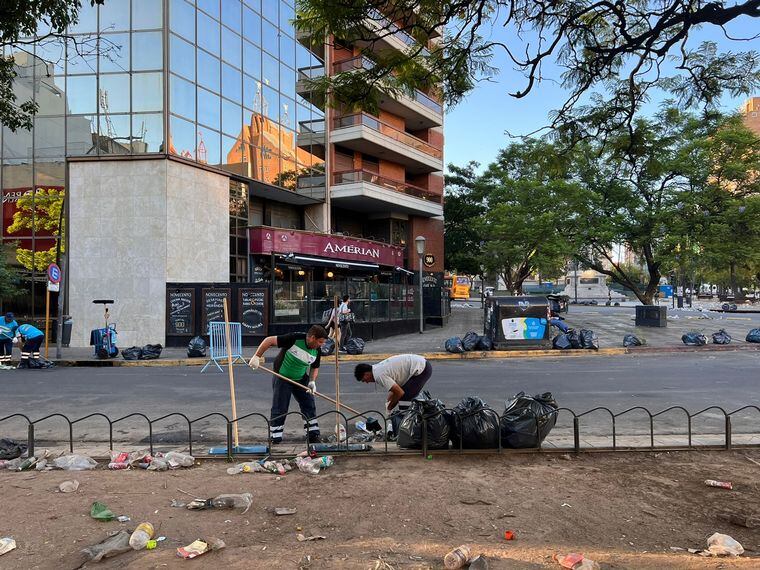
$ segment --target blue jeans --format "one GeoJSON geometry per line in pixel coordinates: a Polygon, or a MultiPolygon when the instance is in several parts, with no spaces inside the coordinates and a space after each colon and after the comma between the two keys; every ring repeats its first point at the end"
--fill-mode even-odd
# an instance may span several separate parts
{"type": "Polygon", "coordinates": [[[562,333],[566,333],[569,331],[569,327],[567,325],[564,321],[557,318],[554,318],[550,319],[550,325],[553,326],[557,327],[562,333]]]}

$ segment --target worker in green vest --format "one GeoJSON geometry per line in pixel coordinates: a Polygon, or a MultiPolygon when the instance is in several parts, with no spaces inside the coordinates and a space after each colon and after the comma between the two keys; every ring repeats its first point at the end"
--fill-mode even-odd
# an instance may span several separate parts
{"type": "Polygon", "coordinates": [[[295,398],[305,419],[304,428],[307,432],[309,443],[319,443],[320,433],[316,415],[316,406],[314,394],[320,364],[321,348],[328,336],[326,330],[321,325],[314,325],[305,333],[294,333],[264,338],[248,364],[256,370],[264,361],[264,352],[275,345],[280,351],[274,362],[274,371],[285,377],[302,384],[307,389],[300,389],[274,376],[273,381],[273,398],[270,419],[270,435],[274,445],[282,442],[284,426],[289,407],[291,395],[295,398]]]}

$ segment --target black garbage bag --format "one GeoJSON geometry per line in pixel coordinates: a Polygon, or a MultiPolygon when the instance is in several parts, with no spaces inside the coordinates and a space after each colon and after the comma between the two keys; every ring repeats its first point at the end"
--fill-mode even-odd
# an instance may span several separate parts
{"type": "Polygon", "coordinates": [[[386,423],[386,429],[390,428],[387,433],[387,439],[390,441],[394,441],[398,438],[400,425],[404,417],[404,413],[402,413],[397,407],[388,417],[386,423]]]}
{"type": "Polygon", "coordinates": [[[571,329],[566,333],[572,349],[579,349],[583,348],[583,345],[581,339],[580,333],[574,329],[571,329]]]}
{"type": "Polygon", "coordinates": [[[466,333],[462,339],[462,345],[465,351],[470,351],[475,350],[481,337],[475,332],[471,331],[466,333]]]}
{"type": "Polygon", "coordinates": [[[188,357],[192,358],[205,357],[207,354],[207,346],[205,341],[201,336],[196,336],[191,339],[188,345],[187,352],[188,357]]]}
{"type": "Polygon", "coordinates": [[[724,329],[720,329],[719,331],[712,334],[712,339],[714,344],[719,344],[723,345],[730,344],[732,338],[728,332],[724,329]]]}
{"type": "Polygon", "coordinates": [[[623,347],[642,346],[643,342],[636,336],[632,334],[626,334],[623,339],[623,347]]]}
{"type": "Polygon", "coordinates": [[[18,458],[27,451],[27,445],[10,439],[2,438],[0,441],[0,460],[10,460],[18,458]]]}
{"type": "Polygon", "coordinates": [[[346,353],[353,355],[359,355],[363,353],[365,346],[365,342],[362,338],[358,337],[351,337],[346,344],[346,353]]]}
{"type": "Polygon", "coordinates": [[[327,338],[325,342],[320,349],[321,356],[329,356],[333,354],[335,350],[335,341],[331,338],[327,338]]]}
{"type": "Polygon", "coordinates": [[[705,336],[698,332],[686,332],[682,337],[682,341],[685,345],[690,346],[701,346],[706,345],[707,341],[705,336]]]}
{"type": "Polygon", "coordinates": [[[493,342],[490,336],[484,335],[485,336],[480,336],[478,341],[477,350],[488,351],[493,350],[493,342]]]}
{"type": "Polygon", "coordinates": [[[552,345],[554,349],[566,350],[572,348],[570,340],[567,333],[561,333],[554,337],[552,341],[552,345]]]}
{"type": "Polygon", "coordinates": [[[465,351],[463,345],[462,340],[458,337],[453,337],[445,340],[445,351],[452,353],[462,353],[465,351]]]}
{"type": "Polygon", "coordinates": [[[536,448],[544,440],[556,423],[558,406],[551,393],[545,393],[533,396],[527,396],[524,392],[520,392],[506,402],[506,408],[501,420],[501,432],[502,446],[506,448],[536,448]]]}
{"type": "Polygon", "coordinates": [[[581,329],[580,334],[580,338],[581,344],[583,349],[589,349],[598,350],[599,348],[598,338],[595,332],[591,330],[585,329],[581,329]]]}
{"type": "Polygon", "coordinates": [[[139,360],[144,360],[159,359],[163,346],[160,344],[151,345],[153,344],[149,344],[142,347],[142,353],[139,360]]]}
{"type": "Polygon", "coordinates": [[[749,331],[746,337],[746,342],[753,343],[760,343],[760,328],[754,328],[749,331]]]}
{"type": "Polygon", "coordinates": [[[454,448],[459,448],[466,449],[491,449],[498,448],[499,428],[499,416],[482,399],[475,397],[467,397],[455,407],[450,415],[451,423],[451,440],[454,448]]]}
{"type": "Polygon", "coordinates": [[[422,449],[423,443],[424,424],[427,426],[427,449],[447,449],[449,445],[450,433],[450,426],[443,403],[439,400],[431,399],[428,392],[424,392],[422,396],[413,400],[409,409],[404,415],[399,425],[397,443],[399,447],[409,449],[422,449]]]}
{"type": "Polygon", "coordinates": [[[142,355],[142,347],[133,346],[132,347],[126,348],[122,350],[122,357],[126,360],[137,360],[141,359],[142,355]]]}

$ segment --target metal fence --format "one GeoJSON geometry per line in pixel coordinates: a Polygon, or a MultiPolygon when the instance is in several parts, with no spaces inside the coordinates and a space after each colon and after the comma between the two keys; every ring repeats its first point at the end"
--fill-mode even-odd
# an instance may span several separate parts
{"type": "MultiPolygon", "coordinates": [[[[228,355],[225,326],[225,322],[210,322],[208,331],[210,342],[210,359],[200,372],[202,373],[213,363],[220,372],[224,372],[219,362],[226,364],[228,355]]],[[[234,322],[229,323],[230,335],[231,352],[233,364],[240,360],[244,362],[245,360],[242,355],[242,323],[234,322]]]]}
{"type": "MultiPolygon", "coordinates": [[[[606,407],[596,407],[579,414],[568,408],[559,408],[554,411],[555,418],[566,417],[572,421],[572,445],[561,447],[547,446],[545,441],[537,447],[522,451],[559,451],[566,452],[640,450],[699,449],[723,449],[760,447],[760,443],[735,443],[732,420],[740,414],[752,416],[752,427],[742,435],[760,440],[760,406],[747,405],[730,412],[719,406],[710,406],[693,413],[681,406],[672,406],[655,413],[642,406],[636,406],[616,413],[606,407]],[[584,421],[594,413],[609,418],[609,429],[602,436],[611,439],[611,446],[583,445],[583,438],[590,430],[583,431],[584,421]],[[619,430],[620,418],[637,414],[644,421],[637,423],[636,437],[647,437],[648,446],[620,446],[620,438],[633,435],[619,430]],[[682,418],[682,432],[665,434],[655,431],[655,420],[668,414],[674,414],[682,418]],[[717,416],[722,428],[717,434],[694,433],[694,420],[710,416],[717,416]],[[657,437],[674,435],[688,438],[686,445],[658,445],[657,437]],[[720,444],[695,443],[695,439],[707,435],[720,437],[720,444]]],[[[225,437],[215,443],[226,445],[227,458],[231,460],[238,455],[233,447],[233,426],[247,420],[255,420],[270,434],[270,419],[260,413],[250,413],[233,420],[223,413],[215,412],[192,419],[182,412],[173,412],[152,419],[139,411],[113,419],[104,413],[96,412],[74,419],[57,412],[32,421],[27,414],[16,413],[0,418],[0,431],[6,422],[15,420],[26,422],[28,455],[34,456],[39,425],[55,419],[63,420],[67,428],[67,442],[70,453],[75,452],[75,428],[87,420],[101,419],[108,432],[109,449],[114,450],[114,428],[124,424],[127,420],[136,419],[145,424],[149,449],[152,454],[157,443],[154,436],[154,426],[171,418],[177,419],[187,426],[187,449],[193,455],[195,426],[202,422],[215,421],[224,428],[225,437]]],[[[459,419],[449,424],[458,427],[459,447],[446,450],[434,450],[438,453],[463,453],[471,450],[463,446],[461,427],[464,420],[480,411],[463,414],[451,409],[444,409],[426,416],[421,413],[418,417],[422,424],[421,442],[409,454],[418,453],[427,456],[429,449],[428,425],[442,414],[459,419]]],[[[390,419],[376,410],[367,410],[359,414],[349,416],[333,410],[318,415],[317,419],[328,418],[341,422],[347,433],[351,421],[372,415],[382,423],[385,434],[390,419]]],[[[476,449],[480,453],[498,453],[512,449],[503,447],[501,428],[506,415],[501,416],[491,409],[484,414],[498,435],[498,446],[485,449],[476,449]]],[[[386,438],[371,444],[385,454],[403,451],[394,444],[391,450],[386,438]]],[[[334,443],[328,451],[351,453],[349,442],[334,443]]],[[[296,416],[305,421],[301,412],[290,412],[284,417],[296,416]]],[[[263,440],[267,441],[267,450],[272,451],[271,438],[268,434],[263,440]]],[[[540,418],[528,410],[538,428],[540,418]]],[[[77,440],[78,445],[86,445],[88,440],[77,440]]],[[[308,449],[312,447],[304,435],[304,442],[308,449]]]]}

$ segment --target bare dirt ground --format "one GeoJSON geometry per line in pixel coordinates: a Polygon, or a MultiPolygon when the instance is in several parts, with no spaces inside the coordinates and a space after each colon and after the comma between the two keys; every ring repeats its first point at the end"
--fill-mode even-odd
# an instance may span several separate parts
{"type": "Polygon", "coordinates": [[[720,520],[720,512],[760,513],[759,466],[746,458],[760,459],[760,451],[746,452],[702,452],[587,454],[576,457],[552,455],[436,456],[432,458],[336,458],[335,466],[314,477],[293,471],[280,478],[267,474],[227,475],[225,462],[208,461],[192,469],[168,472],[122,471],[0,473],[3,503],[0,518],[0,536],[14,536],[19,548],[0,558],[0,568],[72,570],[76,568],[266,568],[410,569],[441,568],[444,554],[462,543],[487,556],[490,568],[531,569],[559,566],[550,558],[553,553],[581,552],[608,569],[760,568],[760,532],[720,520]],[[131,529],[146,519],[167,539],[151,551],[129,552],[98,563],[86,562],[79,550],[123,528],[131,529]],[[192,511],[170,507],[171,499],[191,500],[177,488],[207,498],[223,493],[253,492],[254,505],[247,514],[229,510],[192,511]],[[732,535],[748,552],[736,559],[710,559],[669,548],[705,548],[707,537],[716,531],[732,535]],[[177,558],[175,549],[203,537],[220,537],[228,547],[188,562],[177,558]],[[88,514],[94,500],[102,501],[116,514],[130,515],[132,523],[96,522],[88,514]],[[77,493],[56,493],[59,482],[75,478],[82,483],[77,493]],[[707,478],[733,481],[734,491],[706,487],[703,482],[707,478]],[[296,507],[296,515],[276,517],[271,508],[296,507]],[[297,533],[326,536],[320,541],[297,542],[297,533]],[[505,541],[504,530],[516,531],[517,540],[505,541]]]}

